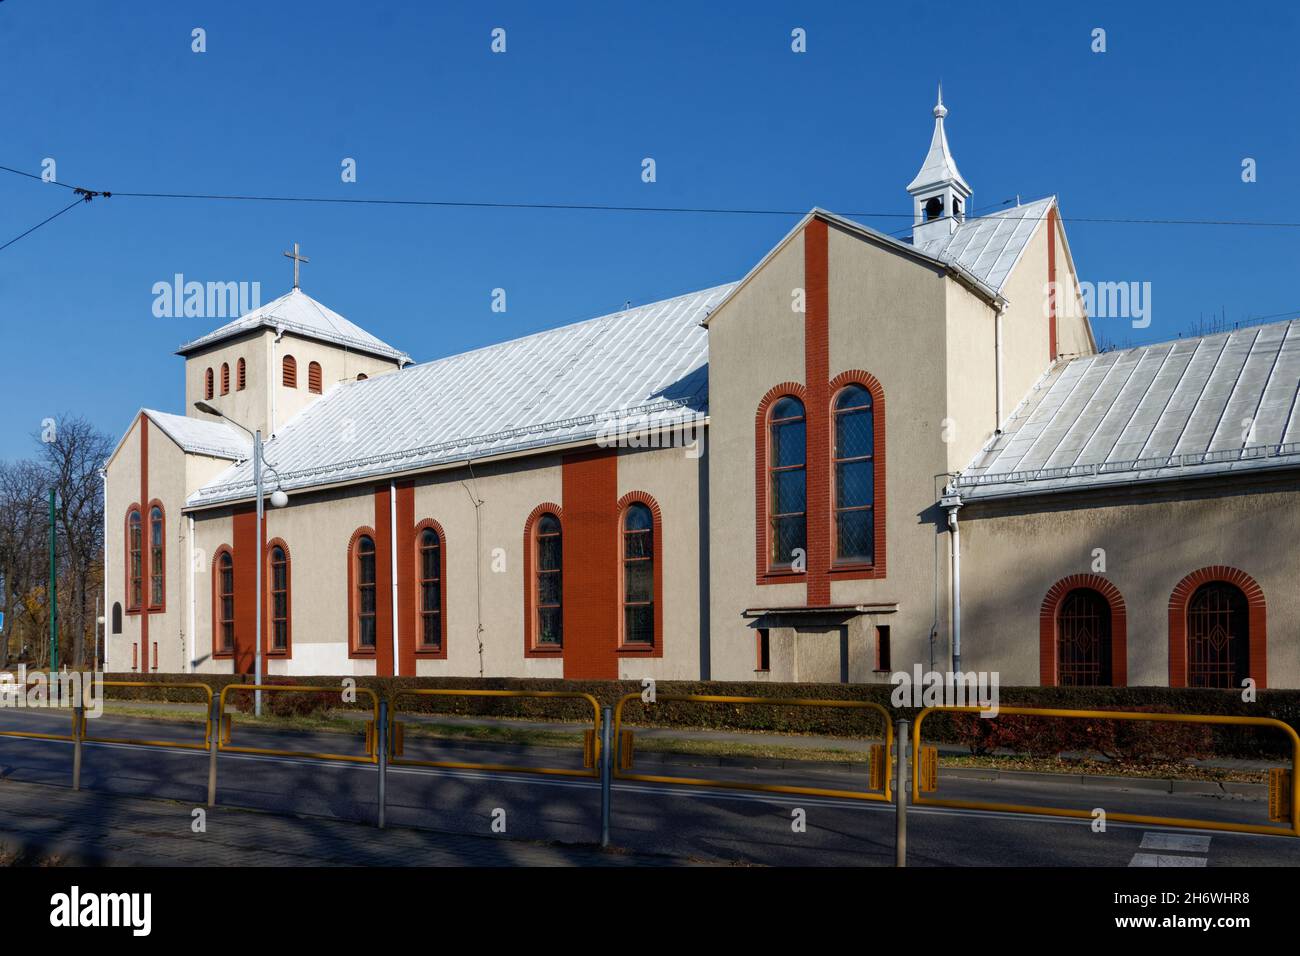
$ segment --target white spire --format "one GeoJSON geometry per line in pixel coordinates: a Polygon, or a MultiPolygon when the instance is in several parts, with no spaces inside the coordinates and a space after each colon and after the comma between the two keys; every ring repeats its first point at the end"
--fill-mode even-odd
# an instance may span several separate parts
{"type": "Polygon", "coordinates": [[[934,241],[947,240],[965,219],[972,191],[960,173],[950,152],[943,122],[948,113],[942,99],[942,87],[940,83],[936,105],[933,110],[935,124],[929,151],[920,171],[906,189],[913,198],[914,214],[913,243],[918,246],[925,246],[934,241]]]}
{"type": "Polygon", "coordinates": [[[918,190],[951,182],[968,196],[972,191],[961,175],[950,152],[944,126],[944,119],[948,112],[942,101],[942,88],[940,83],[937,102],[933,110],[935,125],[929,151],[919,172],[906,189],[910,194],[918,190]]]}

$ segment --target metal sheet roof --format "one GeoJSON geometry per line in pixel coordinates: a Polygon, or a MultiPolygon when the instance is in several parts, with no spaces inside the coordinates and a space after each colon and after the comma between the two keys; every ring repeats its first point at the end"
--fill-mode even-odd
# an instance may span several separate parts
{"type": "Polygon", "coordinates": [[[1048,197],[1030,203],[962,222],[950,236],[933,239],[919,244],[915,247],[932,257],[960,266],[999,293],[1039,224],[1045,220],[1055,199],[1048,197]]]}
{"type": "Polygon", "coordinates": [[[412,361],[407,354],[389,345],[299,290],[295,290],[205,335],[184,344],[178,350],[178,354],[187,354],[199,348],[260,328],[281,328],[295,334],[395,360],[404,364],[412,361]]]}
{"type": "Polygon", "coordinates": [[[144,413],[185,452],[235,460],[247,458],[251,453],[251,442],[250,437],[226,421],[186,417],[144,408],[144,413]]]}
{"type": "MultiPolygon", "coordinates": [[[[266,456],[288,490],[366,478],[476,458],[598,438],[615,421],[656,428],[696,420],[707,408],[707,334],[700,321],[733,287],[727,284],[335,387],[296,416],[266,446],[266,456]]],[[[238,463],[191,496],[189,505],[205,505],[249,496],[253,487],[251,462],[238,463]]]]}
{"type": "Polygon", "coordinates": [[[1300,318],[1245,329],[1077,358],[1053,366],[1004,426],[1002,434],[983,450],[955,482],[963,497],[1001,497],[1094,486],[1300,465],[1300,318]]]}

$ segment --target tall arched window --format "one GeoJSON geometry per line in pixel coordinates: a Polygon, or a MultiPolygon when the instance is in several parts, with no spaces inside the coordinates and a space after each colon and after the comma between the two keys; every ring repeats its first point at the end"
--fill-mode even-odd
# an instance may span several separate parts
{"type": "Polygon", "coordinates": [[[224,395],[228,394],[230,389],[230,367],[228,363],[222,363],[221,370],[221,394],[224,395]]]}
{"type": "Polygon", "coordinates": [[[270,653],[287,654],[289,650],[290,632],[290,566],[287,548],[280,541],[271,543],[268,558],[269,569],[268,578],[269,606],[270,653]]]}
{"type": "Polygon", "coordinates": [[[215,592],[215,640],[214,653],[222,655],[234,654],[235,642],[234,574],[233,558],[229,550],[222,550],[216,558],[215,592]]]}
{"type": "Polygon", "coordinates": [[[633,645],[650,645],[654,643],[655,627],[654,585],[655,557],[654,526],[651,510],[644,503],[634,502],[624,511],[622,535],[623,627],[623,643],[633,645]]]}
{"type": "Polygon", "coordinates": [[[1238,688],[1250,674],[1250,641],[1248,601],[1241,589],[1225,581],[1214,581],[1201,585],[1193,594],[1187,608],[1187,685],[1191,687],[1220,688],[1238,688]]]}
{"type": "Polygon", "coordinates": [[[1076,588],[1069,592],[1059,606],[1056,624],[1057,655],[1056,659],[1057,683],[1062,686],[1109,686],[1112,682],[1112,608],[1104,596],[1092,588],[1076,588]]]}
{"type": "Polygon", "coordinates": [[[165,599],[164,527],[164,519],[162,509],[155,505],[150,508],[149,525],[149,540],[150,556],[149,560],[150,608],[163,608],[165,599]]]}
{"type": "Polygon", "coordinates": [[[236,390],[243,391],[246,386],[246,363],[243,357],[238,359],[236,367],[236,390]]]}
{"type": "Polygon", "coordinates": [[[563,643],[562,568],[562,528],[559,520],[554,514],[546,513],[539,518],[535,526],[535,644],[542,647],[559,648],[563,643]]]}
{"type": "Polygon", "coordinates": [[[807,543],[806,444],[806,422],[804,406],[798,398],[786,395],[774,404],[769,415],[769,444],[767,457],[769,476],[769,555],[772,566],[788,567],[796,561],[796,549],[806,554],[807,543]]]}
{"type": "Polygon", "coordinates": [[[139,509],[133,507],[129,512],[127,518],[128,582],[127,610],[139,610],[143,603],[143,542],[142,519],[139,509]]]}
{"type": "Polygon", "coordinates": [[[442,574],[443,560],[441,540],[437,530],[431,527],[424,527],[419,533],[417,541],[418,554],[417,559],[419,598],[419,649],[423,651],[440,651],[443,643],[443,603],[442,574]]]}
{"type": "Polygon", "coordinates": [[[205,400],[211,400],[214,396],[214,370],[210,367],[205,370],[205,381],[204,396],[205,400]]]}
{"type": "Polygon", "coordinates": [[[286,355],[283,359],[282,364],[283,376],[282,378],[283,386],[287,388],[297,388],[297,382],[296,375],[297,371],[296,360],[292,355],[286,355]]]}
{"type": "Polygon", "coordinates": [[[833,486],[835,562],[843,564],[870,564],[874,558],[874,517],[875,489],[874,462],[874,414],[871,393],[860,384],[849,384],[840,390],[834,400],[833,486]]]}
{"type": "Polygon", "coordinates": [[[322,391],[322,370],[321,366],[318,362],[312,361],[308,367],[308,388],[311,393],[320,394],[322,391]]]}
{"type": "Polygon", "coordinates": [[[354,618],[353,622],[354,650],[373,653],[376,647],[376,617],[377,605],[376,582],[376,555],[374,538],[368,534],[362,534],[355,541],[353,558],[354,618]]]}

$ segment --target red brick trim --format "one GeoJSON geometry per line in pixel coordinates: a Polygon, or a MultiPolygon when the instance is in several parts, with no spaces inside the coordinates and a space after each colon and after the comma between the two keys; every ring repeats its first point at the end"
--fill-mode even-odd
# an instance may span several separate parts
{"type": "Polygon", "coordinates": [[[396,637],[393,602],[394,592],[393,560],[395,556],[393,495],[391,484],[386,483],[375,486],[374,498],[375,514],[376,576],[376,676],[391,676],[395,675],[396,637]]]}
{"type": "Polygon", "coordinates": [[[1056,233],[1057,211],[1054,204],[1049,209],[1047,220],[1048,292],[1049,328],[1049,359],[1054,362],[1058,354],[1057,303],[1056,271],[1056,233]]]}
{"type": "MultiPolygon", "coordinates": [[[[447,610],[448,565],[447,554],[447,537],[440,523],[432,519],[424,519],[414,526],[412,540],[408,549],[412,573],[411,577],[413,601],[410,610],[411,624],[413,628],[411,635],[412,653],[416,659],[446,660],[447,656],[448,635],[447,610]],[[420,613],[422,605],[419,583],[421,573],[419,560],[420,540],[425,529],[433,530],[439,541],[440,576],[439,605],[440,641],[437,649],[431,649],[421,644],[422,631],[420,613]]],[[[401,562],[399,558],[399,578],[402,572],[401,562]]]]}
{"type": "MultiPolygon", "coordinates": [[[[770,430],[768,426],[770,407],[782,397],[791,396],[799,399],[804,404],[806,435],[808,406],[807,394],[803,385],[787,381],[773,387],[764,395],[757,408],[755,418],[755,456],[756,584],[800,583],[806,580],[806,572],[770,568],[769,525],[770,491],[768,483],[768,448],[770,440],[770,430]]],[[[804,462],[807,468],[807,451],[804,462]]]]}
{"type": "Polygon", "coordinates": [[[217,548],[213,555],[211,563],[211,594],[212,606],[210,642],[213,659],[233,659],[238,645],[237,637],[238,625],[237,609],[239,604],[237,586],[234,580],[236,566],[233,549],[229,545],[223,544],[217,548]],[[232,648],[226,651],[220,649],[218,637],[220,625],[220,586],[219,563],[222,554],[230,554],[232,562],[232,597],[234,604],[232,611],[235,615],[232,624],[232,648]]]}
{"type": "Polygon", "coordinates": [[[292,660],[293,632],[293,607],[292,556],[288,545],[282,538],[276,537],[265,542],[263,558],[264,563],[263,574],[264,595],[262,604],[264,611],[263,625],[262,630],[264,655],[269,658],[292,660]],[[286,646],[284,650],[274,649],[272,633],[272,571],[271,554],[276,545],[284,550],[286,561],[286,646]]]}
{"type": "Polygon", "coordinates": [[[807,603],[811,605],[830,604],[831,523],[829,401],[829,250],[827,222],[814,218],[804,227],[804,242],[806,311],[804,318],[805,378],[808,395],[806,410],[807,432],[807,603]]]}
{"type": "Polygon", "coordinates": [[[146,563],[148,570],[143,596],[148,607],[149,613],[165,613],[167,602],[167,519],[165,507],[161,501],[157,498],[150,500],[143,514],[144,522],[143,546],[148,552],[148,559],[146,563]],[[157,569],[152,564],[152,514],[154,507],[159,510],[162,521],[161,537],[162,567],[157,569]],[[162,576],[162,604],[152,604],[152,582],[156,573],[162,576]]]}
{"type": "Polygon", "coordinates": [[[257,614],[259,604],[256,584],[257,562],[257,519],[255,505],[249,504],[235,508],[232,516],[235,604],[235,673],[252,674],[255,668],[257,614]]]}
{"type": "Polygon", "coordinates": [[[618,497],[617,448],[568,453],[562,457],[562,498],[566,505],[563,558],[564,674],[565,679],[617,679],[619,674],[617,613],[619,608],[617,542],[613,534],[617,524],[616,506],[618,497]]]}
{"type": "Polygon", "coordinates": [[[872,397],[874,506],[873,511],[874,541],[874,559],[872,563],[839,564],[834,561],[833,552],[836,530],[834,526],[834,473],[828,474],[828,493],[831,497],[831,533],[828,545],[831,549],[830,580],[885,579],[887,570],[886,429],[886,410],[884,390],[878,380],[868,372],[856,369],[842,372],[830,382],[828,404],[828,428],[827,461],[831,461],[834,451],[829,431],[834,428],[833,406],[838,392],[848,384],[857,384],[867,389],[872,397]]]}
{"type": "Polygon", "coordinates": [[[663,627],[664,609],[663,573],[664,557],[661,509],[656,500],[646,492],[630,491],[617,501],[617,527],[619,576],[618,589],[619,604],[618,627],[619,638],[617,652],[620,656],[661,658],[663,654],[663,627]],[[623,579],[623,556],[622,541],[624,516],[627,508],[634,503],[641,503],[649,509],[652,517],[653,577],[652,587],[654,620],[653,639],[651,646],[625,643],[623,630],[624,626],[623,601],[625,590],[623,579]]]}
{"type": "Polygon", "coordinates": [[[396,546],[397,550],[398,642],[397,673],[401,676],[414,676],[416,672],[416,644],[418,632],[417,608],[418,604],[416,574],[415,481],[406,480],[396,483],[395,505],[397,533],[396,546]]]}
{"type": "Polygon", "coordinates": [[[1252,577],[1240,570],[1229,566],[1210,566],[1199,569],[1184,577],[1172,591],[1168,606],[1169,662],[1169,686],[1174,687],[1187,687],[1187,613],[1190,600],[1196,590],[1203,584],[1219,581],[1234,585],[1244,593],[1248,606],[1248,647],[1250,675],[1259,689],[1267,689],[1267,624],[1265,596],[1261,588],[1252,577]]]}
{"type": "Polygon", "coordinates": [[[1117,687],[1127,686],[1127,619],[1126,604],[1120,591],[1106,578],[1093,574],[1075,574],[1062,579],[1049,589],[1040,607],[1039,647],[1040,653],[1040,686],[1057,686],[1057,617],[1060,605],[1071,591],[1082,588],[1096,590],[1108,602],[1111,612],[1111,685],[1117,687]]]}
{"type": "Polygon", "coordinates": [[[356,529],[351,535],[347,547],[348,627],[347,625],[349,659],[376,659],[378,647],[383,639],[380,629],[379,610],[383,602],[379,565],[382,559],[378,539],[373,528],[364,526],[356,529]],[[358,648],[359,626],[359,607],[357,587],[357,544],[362,536],[370,537],[375,546],[376,576],[376,647],[371,649],[362,649],[358,648]]]}
{"type": "MultiPolygon", "coordinates": [[[[149,671],[149,594],[143,589],[149,586],[150,567],[149,560],[147,514],[142,512],[142,545],[141,562],[142,584],[140,624],[141,666],[141,673],[149,671]]],[[[149,419],[143,412],[139,414],[140,432],[140,502],[151,501],[148,488],[149,466],[149,419]]]]}
{"type": "MultiPolygon", "coordinates": [[[[536,622],[535,617],[536,583],[534,579],[534,558],[536,547],[534,533],[535,525],[542,515],[548,513],[553,514],[561,524],[563,554],[567,554],[567,543],[564,531],[564,517],[560,506],[551,502],[546,502],[534,508],[525,521],[523,537],[524,633],[524,657],[529,658],[554,658],[563,656],[563,646],[556,648],[536,646],[536,622]]],[[[567,613],[567,608],[562,607],[562,619],[567,613]]]]}

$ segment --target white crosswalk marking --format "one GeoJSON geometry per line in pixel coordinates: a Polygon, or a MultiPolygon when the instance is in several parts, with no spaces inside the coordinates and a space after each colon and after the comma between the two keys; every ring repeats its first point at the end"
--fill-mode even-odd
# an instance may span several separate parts
{"type": "Polygon", "coordinates": [[[1135,853],[1128,866],[1133,867],[1204,867],[1208,864],[1205,857],[1192,857],[1145,853],[1135,853]]]}
{"type": "MultiPolygon", "coordinates": [[[[1140,846],[1140,850],[1182,851],[1193,853],[1208,853],[1211,837],[1205,835],[1162,832],[1144,832],[1140,846]]],[[[1149,853],[1139,852],[1134,854],[1129,864],[1130,867],[1207,867],[1207,856],[1181,856],[1168,853],[1149,853]]]]}
{"type": "Polygon", "coordinates": [[[1206,835],[1186,834],[1158,832],[1145,832],[1139,848],[1146,850],[1165,850],[1204,853],[1208,852],[1211,837],[1206,835]]]}

